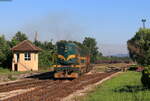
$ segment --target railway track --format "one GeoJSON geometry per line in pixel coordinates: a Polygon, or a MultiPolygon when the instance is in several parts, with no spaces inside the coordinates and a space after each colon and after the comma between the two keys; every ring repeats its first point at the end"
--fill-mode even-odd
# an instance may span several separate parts
{"type": "Polygon", "coordinates": [[[24,81],[24,84],[22,80],[22,82],[18,82],[18,84],[13,83],[8,85],[0,85],[0,92],[5,92],[15,90],[21,89],[25,89],[30,87],[31,88],[35,87],[36,88],[32,90],[24,93],[22,94],[17,95],[10,98],[8,98],[2,101],[59,101],[64,97],[65,97],[74,92],[78,90],[82,89],[86,86],[92,84],[93,84],[101,80],[106,77],[110,76],[111,75],[116,72],[111,72],[109,73],[98,73],[86,75],[83,75],[80,77],[71,81],[67,82],[64,80],[31,80],[24,81]],[[7,90],[4,89],[8,88],[7,89],[7,90]],[[14,88],[11,88],[12,87],[14,88]]]}
{"type": "Polygon", "coordinates": [[[25,89],[39,86],[43,84],[44,82],[45,84],[54,81],[52,80],[43,80],[45,81],[41,80],[24,80],[19,82],[13,83],[2,85],[0,85],[0,94],[2,92],[6,92],[19,89],[25,89]]]}

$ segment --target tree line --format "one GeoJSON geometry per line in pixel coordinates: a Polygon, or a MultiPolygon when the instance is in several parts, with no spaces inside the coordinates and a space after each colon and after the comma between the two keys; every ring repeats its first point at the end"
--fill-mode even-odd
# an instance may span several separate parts
{"type": "MultiPolygon", "coordinates": [[[[10,68],[11,67],[12,59],[12,55],[11,48],[18,44],[19,43],[25,40],[29,40],[26,34],[22,32],[20,32],[20,31],[16,33],[10,40],[6,40],[5,36],[3,35],[0,36],[0,67],[6,68],[10,68]]],[[[37,40],[31,41],[30,39],[31,43],[32,43],[36,46],[42,49],[42,50],[39,54],[39,67],[40,67],[44,68],[49,67],[49,66],[54,64],[54,59],[56,51],[56,44],[52,43],[52,41],[44,41],[44,42],[37,40]]],[[[66,41],[68,42],[72,42],[76,44],[82,48],[82,47],[86,47],[90,54],[91,58],[91,62],[94,63],[98,58],[102,56],[102,54],[98,49],[96,39],[89,37],[85,37],[83,41],[84,42],[72,41],[66,41]]],[[[62,42],[67,40],[60,40],[62,41],[58,41],[58,42],[62,42]]]]}

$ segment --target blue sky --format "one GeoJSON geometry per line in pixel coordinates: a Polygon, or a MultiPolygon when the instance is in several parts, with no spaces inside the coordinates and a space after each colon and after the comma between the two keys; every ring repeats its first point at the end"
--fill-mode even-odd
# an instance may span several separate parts
{"type": "Polygon", "coordinates": [[[99,44],[126,44],[126,41],[131,38],[142,24],[141,21],[142,17],[147,19],[146,27],[149,27],[150,14],[149,12],[150,8],[149,3],[150,5],[150,0],[12,0],[11,2],[7,2],[1,1],[0,4],[0,34],[4,34],[9,40],[16,32],[20,30],[28,35],[30,39],[33,39],[36,31],[37,31],[39,36],[39,40],[49,40],[53,39],[55,41],[63,39],[74,40],[82,41],[86,36],[95,37],[99,44]]]}

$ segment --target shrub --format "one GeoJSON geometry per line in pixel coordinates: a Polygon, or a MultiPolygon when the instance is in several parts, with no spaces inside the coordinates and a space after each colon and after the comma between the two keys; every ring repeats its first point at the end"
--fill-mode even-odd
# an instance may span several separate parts
{"type": "Polygon", "coordinates": [[[138,69],[138,65],[131,65],[128,70],[132,71],[136,71],[138,69]]]}
{"type": "Polygon", "coordinates": [[[144,70],[143,69],[142,74],[141,81],[144,87],[150,88],[150,65],[148,66],[146,66],[144,70]]]}

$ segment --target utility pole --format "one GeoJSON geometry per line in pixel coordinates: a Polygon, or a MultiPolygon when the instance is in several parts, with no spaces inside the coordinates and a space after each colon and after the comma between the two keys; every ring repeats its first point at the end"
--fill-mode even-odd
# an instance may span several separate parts
{"type": "Polygon", "coordinates": [[[141,20],[143,24],[143,29],[145,29],[145,25],[146,19],[143,19],[141,20]]]}

